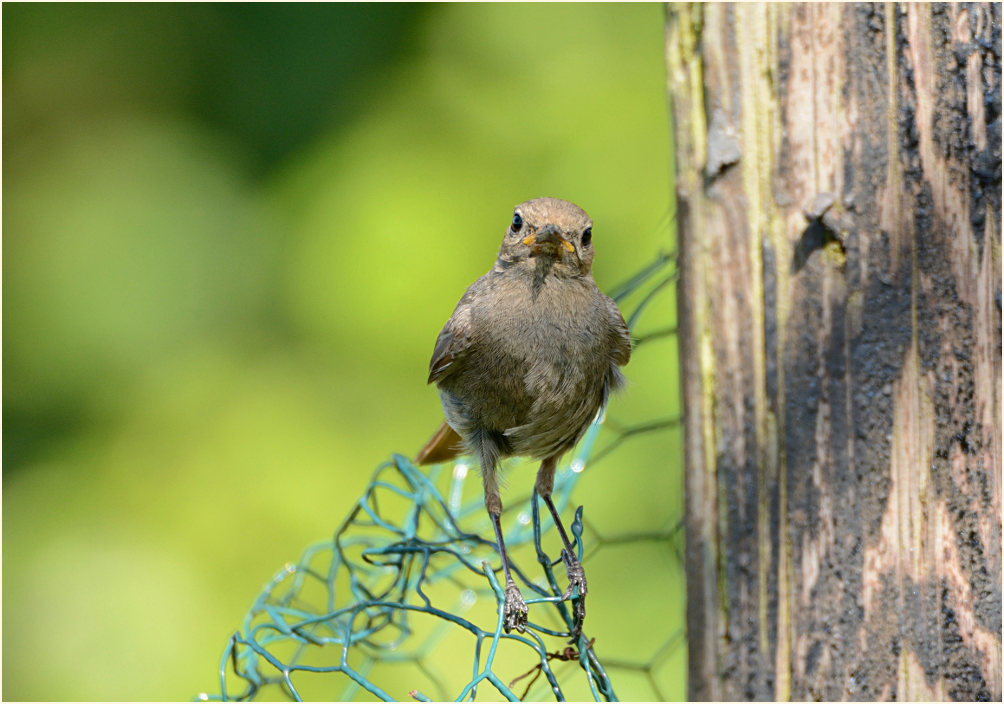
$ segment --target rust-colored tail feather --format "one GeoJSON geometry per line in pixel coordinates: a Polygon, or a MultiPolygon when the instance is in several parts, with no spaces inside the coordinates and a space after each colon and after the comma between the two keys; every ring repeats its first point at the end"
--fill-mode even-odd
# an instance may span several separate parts
{"type": "Polygon", "coordinates": [[[426,465],[438,463],[457,458],[463,454],[464,450],[462,438],[444,421],[432,437],[419,452],[415,459],[417,465],[426,465]]]}

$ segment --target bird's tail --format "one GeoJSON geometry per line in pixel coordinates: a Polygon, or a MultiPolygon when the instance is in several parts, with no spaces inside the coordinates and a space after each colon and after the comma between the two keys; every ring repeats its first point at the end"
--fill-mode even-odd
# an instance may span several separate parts
{"type": "Polygon", "coordinates": [[[464,454],[464,446],[461,437],[444,421],[432,437],[418,453],[414,462],[419,465],[428,465],[443,462],[454,459],[464,454]]]}

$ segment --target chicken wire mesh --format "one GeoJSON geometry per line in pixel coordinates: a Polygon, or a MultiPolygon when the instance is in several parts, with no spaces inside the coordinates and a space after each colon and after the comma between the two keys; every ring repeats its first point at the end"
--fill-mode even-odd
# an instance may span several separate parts
{"type": "Polygon", "coordinates": [[[506,461],[503,524],[514,571],[530,610],[527,632],[506,634],[502,628],[503,593],[496,574],[501,568],[484,505],[477,468],[464,461],[420,469],[401,454],[377,468],[368,487],[334,537],[309,547],[297,562],[285,565],[263,590],[224,649],[219,672],[219,692],[198,695],[201,700],[291,699],[296,700],[608,700],[626,699],[660,701],[685,698],[684,586],[675,347],[674,256],[661,253],[652,263],[611,293],[625,314],[636,347],[627,370],[630,389],[612,399],[608,418],[598,417],[579,444],[560,465],[552,497],[564,517],[580,499],[571,530],[589,581],[588,609],[582,634],[570,643],[571,603],[562,601],[565,579],[557,533],[535,494],[516,490],[532,487],[535,467],[518,460],[506,461]],[[667,412],[652,418],[653,403],[667,412]]]}

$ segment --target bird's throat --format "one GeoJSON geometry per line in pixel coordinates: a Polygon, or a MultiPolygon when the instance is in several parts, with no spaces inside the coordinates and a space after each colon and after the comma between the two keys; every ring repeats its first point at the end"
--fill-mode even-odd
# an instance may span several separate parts
{"type": "Polygon", "coordinates": [[[544,284],[546,279],[552,268],[555,260],[550,256],[537,256],[532,283],[532,299],[535,301],[544,284]]]}

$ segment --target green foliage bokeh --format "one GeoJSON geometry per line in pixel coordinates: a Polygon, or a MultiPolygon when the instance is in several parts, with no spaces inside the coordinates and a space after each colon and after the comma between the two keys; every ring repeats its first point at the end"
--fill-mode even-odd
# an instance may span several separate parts
{"type": "MultiPolygon", "coordinates": [[[[578,202],[595,219],[596,280],[608,290],[670,246],[667,223],[671,198],[660,5],[8,5],[3,5],[3,698],[8,699],[178,699],[212,688],[222,647],[264,582],[307,544],[331,533],[363,490],[374,467],[395,451],[412,454],[441,420],[437,395],[424,384],[432,342],[465,287],[491,265],[513,204],[545,194],[578,202]]],[[[662,525],[681,505],[674,479],[660,466],[650,501],[630,511],[630,523],[662,525]]],[[[633,395],[634,417],[670,415],[677,384],[667,365],[664,380],[633,395]]]]}

